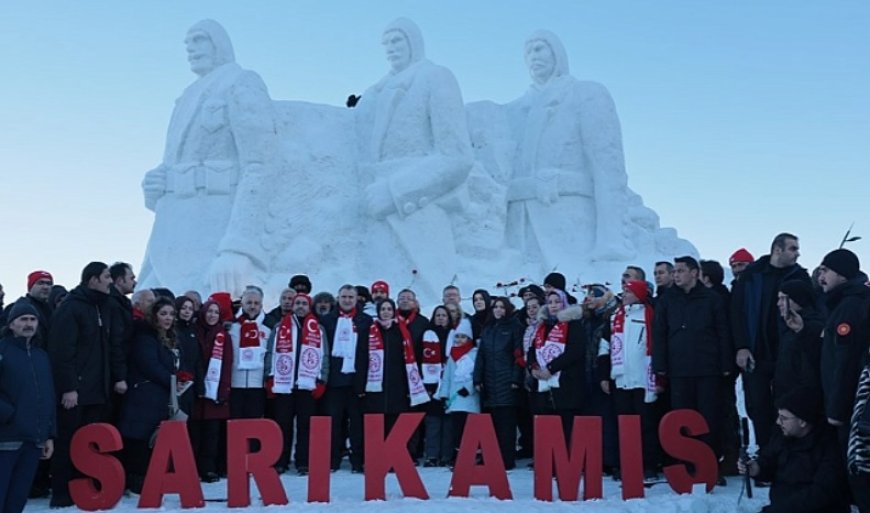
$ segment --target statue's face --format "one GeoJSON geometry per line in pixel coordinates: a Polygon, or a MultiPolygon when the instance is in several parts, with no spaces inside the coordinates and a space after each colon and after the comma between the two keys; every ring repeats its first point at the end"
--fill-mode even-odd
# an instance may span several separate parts
{"type": "Polygon", "coordinates": [[[543,40],[534,40],[527,43],[525,53],[525,59],[531,75],[535,82],[540,83],[546,83],[552,76],[555,70],[555,56],[549,44],[543,40]]]}
{"type": "Polygon", "coordinates": [[[411,59],[411,50],[410,45],[405,35],[401,31],[395,30],[391,30],[384,33],[382,43],[386,51],[387,59],[390,63],[394,71],[399,72],[403,70],[409,66],[411,59]]]}
{"type": "Polygon", "coordinates": [[[216,51],[214,44],[208,34],[199,30],[195,30],[188,33],[184,41],[188,55],[188,60],[191,71],[201,76],[205,75],[214,69],[215,65],[216,51]]]}

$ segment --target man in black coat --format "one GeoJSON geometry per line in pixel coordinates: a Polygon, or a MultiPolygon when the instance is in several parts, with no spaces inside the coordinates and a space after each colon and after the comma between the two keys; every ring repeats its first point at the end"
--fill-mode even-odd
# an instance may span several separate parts
{"type": "Polygon", "coordinates": [[[779,398],[777,423],[780,429],[774,433],[768,443],[761,451],[757,460],[739,463],[740,470],[759,480],[772,482],[769,495],[770,503],[761,510],[766,513],[836,513],[849,511],[846,489],[846,478],[845,467],[834,432],[818,415],[820,407],[817,389],[810,387],[799,387],[779,398]]]}
{"type": "Polygon", "coordinates": [[[111,390],[121,394],[126,392],[126,368],[119,330],[120,323],[115,319],[117,312],[109,297],[111,278],[107,264],[92,261],[82,271],[81,282],[58,308],[53,317],[53,327],[49,336],[48,351],[52,366],[56,391],[60,394],[60,405],[58,409],[58,437],[52,467],[52,507],[72,506],[67,483],[73,477],[69,449],[71,438],[80,426],[105,421],[111,390]]]}
{"type": "Polygon", "coordinates": [[[742,271],[732,290],[732,330],[736,351],[736,364],[743,372],[744,387],[747,411],[754,424],[757,443],[763,447],[774,430],[776,415],[773,401],[772,386],[781,336],[787,329],[777,307],[777,300],[780,284],[788,280],[800,280],[810,283],[809,275],[797,262],[799,255],[799,244],[797,236],[787,233],[780,233],[772,241],[770,254],[763,256],[742,271]]]}
{"type": "Polygon", "coordinates": [[[823,289],[829,314],[824,328],[821,361],[821,374],[825,413],[828,423],[838,428],[838,436],[845,456],[849,424],[863,360],[868,350],[867,309],[866,301],[870,296],[870,292],[859,272],[859,260],[855,254],[845,249],[837,249],[827,254],[822,261],[819,281],[823,289]]]}
{"type": "Polygon", "coordinates": [[[809,386],[821,389],[820,367],[821,349],[821,336],[825,322],[824,316],[818,310],[812,286],[802,280],[790,280],[783,283],[780,287],[778,307],[788,329],[781,337],[775,372],[773,393],[777,400],[794,388],[801,386],[809,386]]]}
{"type": "Polygon", "coordinates": [[[326,332],[331,350],[330,361],[330,368],[325,395],[322,402],[325,413],[332,418],[332,438],[331,469],[338,470],[345,441],[344,433],[347,433],[350,443],[350,460],[353,472],[360,473],[363,469],[363,426],[364,400],[369,361],[368,354],[368,337],[373,318],[365,314],[357,303],[357,291],[353,285],[345,284],[338,291],[338,309],[322,319],[322,324],[326,332]],[[345,357],[351,352],[354,358],[345,357]]]}
{"type": "Polygon", "coordinates": [[[722,377],[729,375],[733,364],[733,351],[724,304],[717,294],[699,282],[699,264],[692,256],[675,258],[674,288],[657,303],[653,328],[653,346],[652,365],[655,372],[669,379],[671,403],[673,409],[687,408],[697,410],[706,420],[711,433],[702,438],[714,451],[719,452],[720,447],[718,443],[723,407],[722,388],[722,377]]]}
{"type": "Polygon", "coordinates": [[[292,288],[285,288],[281,293],[279,305],[267,313],[264,318],[263,324],[270,329],[274,329],[280,322],[283,317],[293,313],[293,301],[298,292],[292,288]]]}

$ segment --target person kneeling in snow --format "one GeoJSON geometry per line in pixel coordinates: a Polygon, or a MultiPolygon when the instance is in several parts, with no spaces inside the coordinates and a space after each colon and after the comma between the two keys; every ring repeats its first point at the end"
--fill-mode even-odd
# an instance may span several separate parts
{"type": "Polygon", "coordinates": [[[849,511],[846,483],[845,467],[834,432],[821,418],[821,400],[815,388],[800,386],[782,396],[777,405],[778,413],[777,424],[781,430],[774,433],[770,441],[761,451],[757,460],[737,463],[741,474],[748,472],[750,476],[760,480],[772,482],[769,495],[771,503],[760,510],[766,513],[832,513],[849,511]]]}

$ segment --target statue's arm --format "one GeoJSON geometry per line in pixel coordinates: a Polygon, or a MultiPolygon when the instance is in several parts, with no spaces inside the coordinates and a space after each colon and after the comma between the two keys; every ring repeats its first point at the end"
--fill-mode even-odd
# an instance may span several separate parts
{"type": "Polygon", "coordinates": [[[464,182],[468,176],[473,163],[473,157],[464,104],[458,84],[448,69],[437,67],[429,78],[426,102],[425,106],[431,128],[432,138],[431,153],[408,166],[400,172],[393,174],[390,180],[389,187],[394,204],[400,216],[406,215],[453,190],[464,182]]]}

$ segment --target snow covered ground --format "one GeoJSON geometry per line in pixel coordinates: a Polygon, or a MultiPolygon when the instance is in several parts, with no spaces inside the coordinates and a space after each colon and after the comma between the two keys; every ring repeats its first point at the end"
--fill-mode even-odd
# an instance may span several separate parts
{"type": "MultiPolygon", "coordinates": [[[[524,467],[527,460],[519,462],[517,469],[508,473],[514,500],[501,501],[489,497],[487,487],[472,487],[470,498],[446,498],[452,473],[444,468],[418,468],[431,500],[403,499],[395,476],[391,474],[387,477],[387,501],[364,501],[364,476],[350,473],[346,466],[331,475],[331,503],[306,503],[307,491],[307,477],[300,477],[291,472],[282,476],[282,481],[290,502],[287,506],[261,507],[258,492],[252,483],[252,505],[243,511],[268,513],[288,509],[313,513],[346,513],[352,509],[354,513],[434,513],[552,513],[586,511],[597,513],[639,513],[644,512],[667,513],[713,513],[756,512],[767,503],[767,489],[755,489],[754,499],[743,498],[737,506],[742,479],[730,478],[726,487],[718,487],[710,494],[677,496],[666,483],[658,484],[646,490],[646,498],[627,501],[621,500],[620,484],[604,476],[604,500],[570,503],[556,502],[550,503],[533,500],[533,473],[524,467]]],[[[226,502],[226,480],[211,484],[202,484],[207,504],[205,508],[187,511],[231,512],[226,502]]],[[[78,511],[74,508],[62,510],[49,510],[48,499],[31,500],[25,512],[60,511],[78,511]]],[[[136,511],[138,497],[132,496],[123,499],[113,511],[126,513],[136,511]]],[[[163,509],[142,511],[182,511],[177,496],[171,495],[165,497],[163,509]]]]}

